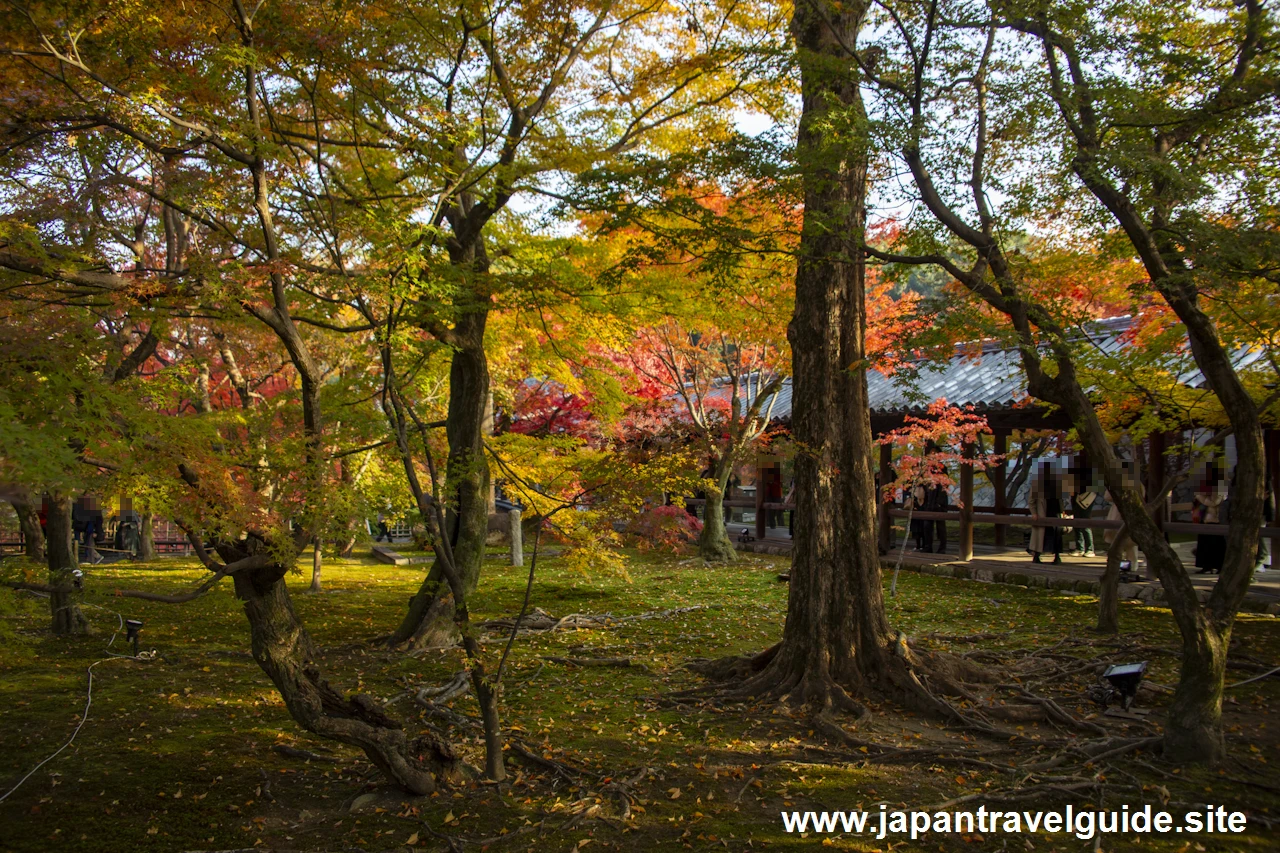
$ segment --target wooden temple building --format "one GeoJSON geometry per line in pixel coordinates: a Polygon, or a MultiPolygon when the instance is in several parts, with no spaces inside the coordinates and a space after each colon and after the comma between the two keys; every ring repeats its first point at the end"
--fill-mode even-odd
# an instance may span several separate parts
{"type": "MultiPolygon", "coordinates": [[[[990,430],[992,452],[1005,457],[1011,436],[1021,431],[1067,431],[1073,426],[1065,413],[1029,398],[1018,352],[994,342],[959,345],[949,362],[922,366],[910,383],[872,370],[868,374],[871,427],[877,438],[905,425],[907,416],[926,417],[928,405],[939,398],[984,417],[990,430]]],[[[1007,545],[1009,525],[1028,525],[1030,512],[1025,508],[1006,505],[1006,467],[995,465],[986,471],[994,501],[988,506],[975,506],[974,466],[961,464],[956,475],[959,507],[949,512],[913,512],[913,518],[959,522],[958,558],[965,561],[973,559],[973,531],[976,524],[992,524],[996,546],[1007,545]]],[[[734,522],[730,534],[766,539],[769,518],[794,509],[794,504],[782,499],[786,492],[782,469],[776,457],[758,456],[741,479],[755,484],[750,499],[726,498],[726,507],[754,508],[754,529],[734,522]]],[[[1135,449],[1148,493],[1153,494],[1165,483],[1168,465],[1180,463],[1167,452],[1183,443],[1183,434],[1152,434],[1135,449]]],[[[1104,353],[1124,347],[1129,316],[1095,322],[1085,331],[1104,353]]],[[[1265,430],[1267,476],[1276,495],[1280,495],[1280,431],[1273,426],[1265,430]]],[[[1159,520],[1169,534],[1226,533],[1227,526],[1179,522],[1167,508],[1159,520]]],[[[788,379],[772,403],[772,420],[780,431],[786,431],[792,412],[791,384],[788,379]]],[[[906,510],[881,503],[878,517],[881,545],[889,549],[894,519],[908,516],[906,510]]],[[[1048,519],[1045,524],[1100,529],[1119,527],[1121,522],[1104,520],[1104,512],[1095,511],[1090,519],[1048,519]]],[[[894,481],[892,446],[879,446],[879,482],[894,481]]],[[[1180,383],[1192,388],[1205,388],[1205,378],[1193,369],[1179,376],[1180,383]]],[[[1259,352],[1242,352],[1237,359],[1237,369],[1245,369],[1263,357],[1259,352]]],[[[1262,534],[1272,539],[1272,554],[1280,554],[1280,527],[1270,526],[1262,534]]],[[[1234,453],[1230,438],[1224,451],[1230,463],[1234,453]]]]}

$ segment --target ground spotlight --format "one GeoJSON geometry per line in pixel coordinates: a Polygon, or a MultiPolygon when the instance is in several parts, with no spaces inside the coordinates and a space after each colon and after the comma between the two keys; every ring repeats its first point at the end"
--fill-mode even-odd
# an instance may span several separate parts
{"type": "Polygon", "coordinates": [[[1147,668],[1147,660],[1138,663],[1110,665],[1102,674],[1098,685],[1090,689],[1089,698],[1105,707],[1118,698],[1123,711],[1130,711],[1147,668]]]}
{"type": "Polygon", "coordinates": [[[140,631],[143,626],[143,622],[135,619],[127,619],[125,622],[127,633],[126,639],[132,644],[134,658],[139,655],[139,635],[140,631]]]}

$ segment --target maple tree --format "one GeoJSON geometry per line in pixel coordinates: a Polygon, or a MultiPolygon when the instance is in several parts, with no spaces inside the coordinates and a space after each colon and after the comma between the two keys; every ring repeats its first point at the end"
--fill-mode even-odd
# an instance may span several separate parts
{"type": "Polygon", "coordinates": [[[886,150],[908,170],[919,215],[902,240],[866,249],[884,262],[940,266],[974,298],[1018,347],[1030,394],[1064,409],[1121,510],[1126,526],[1161,580],[1182,637],[1182,672],[1164,735],[1165,756],[1178,760],[1218,760],[1225,750],[1220,720],[1225,656],[1233,622],[1252,575],[1263,496],[1262,417],[1278,401],[1264,392],[1267,370],[1238,370],[1233,353],[1266,348],[1271,304],[1254,296],[1273,289],[1275,233],[1265,212],[1263,184],[1240,179],[1274,154],[1276,139],[1264,116],[1275,108],[1276,55],[1264,34],[1274,27],[1263,5],[1247,3],[1225,12],[1196,4],[1106,4],[1095,11],[1066,5],[948,3],[945,16],[931,3],[884,5],[885,28],[867,43],[879,57],[875,68],[865,67],[886,150]],[[1154,513],[1164,495],[1145,496],[1125,478],[1111,438],[1090,394],[1092,382],[1145,396],[1138,431],[1176,424],[1189,406],[1160,404],[1184,396],[1177,368],[1188,355],[1218,403],[1236,448],[1228,554],[1221,579],[1206,602],[1200,603],[1179,558],[1159,530],[1154,513]],[[1057,243],[1110,258],[1136,257],[1140,274],[1127,281],[1131,305],[1165,321],[1162,346],[1096,355],[1087,324],[1093,301],[1045,276],[1054,256],[1012,249],[1005,235],[1057,230],[1057,243]],[[1009,61],[1014,49],[1029,49],[1034,62],[1009,61]],[[953,24],[965,15],[981,23],[973,27],[953,24]]]}

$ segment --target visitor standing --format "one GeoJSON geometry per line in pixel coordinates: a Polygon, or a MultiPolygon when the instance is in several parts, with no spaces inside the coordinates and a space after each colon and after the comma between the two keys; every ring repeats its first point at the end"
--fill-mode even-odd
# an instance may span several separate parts
{"type": "MultiPolygon", "coordinates": [[[[1217,524],[1221,522],[1221,508],[1227,496],[1226,489],[1216,465],[1210,465],[1201,481],[1193,498],[1192,523],[1217,524]]],[[[1198,570],[1196,574],[1220,574],[1226,551],[1226,537],[1220,534],[1205,533],[1197,535],[1197,541],[1195,551],[1195,564],[1198,570]]]]}
{"type": "Polygon", "coordinates": [[[1041,555],[1051,553],[1055,564],[1061,564],[1061,535],[1059,527],[1040,525],[1035,525],[1037,520],[1061,518],[1063,505],[1060,482],[1054,471],[1053,462],[1046,461],[1041,464],[1040,476],[1032,481],[1029,502],[1033,523],[1029,549],[1033,555],[1033,563],[1042,563],[1041,555]]]}

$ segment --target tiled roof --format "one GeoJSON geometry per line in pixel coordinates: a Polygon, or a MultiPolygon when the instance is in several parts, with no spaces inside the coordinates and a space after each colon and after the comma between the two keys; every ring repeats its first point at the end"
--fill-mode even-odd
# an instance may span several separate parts
{"type": "MultiPolygon", "coordinates": [[[[867,373],[870,409],[881,415],[919,414],[935,399],[945,398],[952,405],[971,406],[979,413],[1007,410],[1028,406],[1026,384],[1018,352],[993,341],[958,344],[955,355],[945,364],[921,363],[917,374],[910,379],[906,375],[888,376],[873,369],[867,373]]],[[[1131,326],[1132,317],[1124,316],[1095,321],[1082,330],[1103,354],[1113,354],[1126,346],[1123,335],[1131,326]]],[[[788,378],[773,404],[772,419],[787,420],[791,417],[792,387],[788,378]]],[[[1260,350],[1241,349],[1234,355],[1237,369],[1248,368],[1264,356],[1260,350]]],[[[1178,375],[1179,382],[1193,388],[1205,387],[1205,379],[1199,370],[1193,369],[1178,375]]]]}

